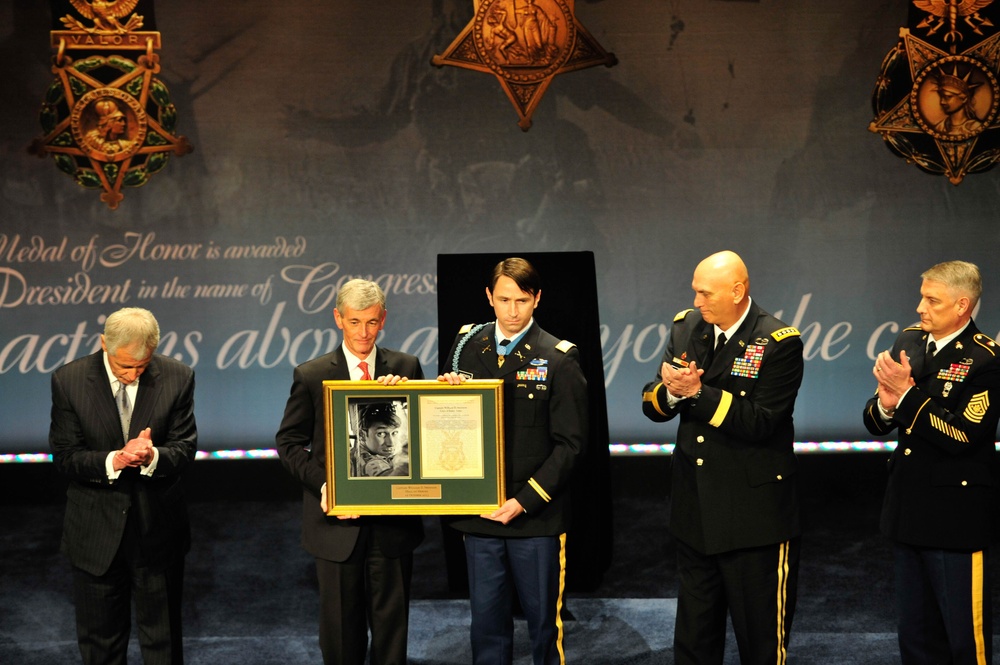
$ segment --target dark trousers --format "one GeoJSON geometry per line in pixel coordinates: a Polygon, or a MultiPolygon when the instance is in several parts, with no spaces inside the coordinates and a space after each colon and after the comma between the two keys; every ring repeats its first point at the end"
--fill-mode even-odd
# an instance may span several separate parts
{"type": "Polygon", "coordinates": [[[412,572],[412,552],[396,558],[384,556],[371,529],[364,529],[351,556],[344,563],[316,559],[320,598],[319,641],[325,665],[364,665],[367,651],[369,628],[371,632],[371,665],[406,665],[410,587],[412,572]]]}
{"type": "Polygon", "coordinates": [[[724,657],[727,611],[733,626],[742,665],[782,665],[786,662],[787,650],[796,598],[800,543],[796,539],[782,543],[706,556],[676,540],[680,583],[674,639],[674,662],[678,665],[722,665],[724,657]]]}
{"type": "Polygon", "coordinates": [[[184,563],[183,555],[178,554],[168,566],[148,566],[138,553],[136,534],[127,526],[125,538],[109,570],[100,577],[74,567],[74,597],[79,648],[85,665],[125,665],[132,618],[132,601],[134,597],[139,644],[144,665],[183,665],[181,613],[184,563]]]}
{"type": "Polygon", "coordinates": [[[987,665],[992,662],[992,631],[991,588],[985,552],[963,552],[921,548],[895,543],[894,552],[899,645],[902,665],[987,665]]]}
{"type": "Polygon", "coordinates": [[[558,536],[523,538],[501,538],[466,535],[464,540],[469,574],[471,613],[471,640],[474,665],[504,665],[513,661],[513,593],[517,593],[531,640],[534,665],[560,665],[565,663],[561,615],[565,577],[565,534],[558,536]]]}

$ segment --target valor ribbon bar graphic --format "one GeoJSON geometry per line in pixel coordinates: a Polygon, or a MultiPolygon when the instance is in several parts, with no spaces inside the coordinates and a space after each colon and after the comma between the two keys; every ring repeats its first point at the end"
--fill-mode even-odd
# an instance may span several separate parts
{"type": "Polygon", "coordinates": [[[175,135],[177,111],[164,84],[155,76],[161,72],[158,53],[160,33],[156,31],[152,0],[52,0],[53,29],[50,34],[54,54],[52,72],[57,76],[46,93],[39,116],[44,133],[28,149],[41,157],[52,156],[58,168],[87,188],[102,189],[101,200],[114,210],[123,199],[122,186],[140,187],[165,166],[171,154],[181,156],[194,149],[184,136],[175,135]]]}
{"type": "Polygon", "coordinates": [[[431,63],[436,66],[450,65],[495,75],[518,113],[520,127],[526,132],[532,125],[532,115],[553,78],[559,74],[599,65],[614,66],[617,62],[614,54],[606,52],[574,16],[575,0],[474,0],[474,17],[442,55],[434,55],[431,63]]]}

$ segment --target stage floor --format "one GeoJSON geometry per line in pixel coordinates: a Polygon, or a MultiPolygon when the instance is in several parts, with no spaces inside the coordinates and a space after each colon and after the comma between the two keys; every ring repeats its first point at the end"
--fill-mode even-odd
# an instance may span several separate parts
{"type": "MultiPolygon", "coordinates": [[[[193,543],[185,568],[185,652],[187,664],[320,663],[315,631],[318,602],[313,561],[300,547],[299,491],[275,461],[201,461],[188,477],[193,543]]],[[[875,453],[800,456],[804,529],[799,595],[789,654],[792,663],[897,664],[889,547],[877,529],[885,456],[875,453]]],[[[676,584],[672,545],[667,534],[666,459],[612,458],[615,557],[597,590],[567,594],[566,649],[568,662],[584,665],[670,664],[676,584]]],[[[0,664],[33,665],[79,662],[74,636],[69,566],[58,551],[64,500],[59,482],[43,464],[0,469],[0,664]]],[[[439,519],[423,518],[428,536],[415,555],[410,643],[411,662],[418,665],[469,663],[467,601],[448,587],[439,519]]],[[[523,622],[518,622],[517,663],[528,663],[523,622]]],[[[726,663],[739,663],[730,637],[726,663]]],[[[996,554],[989,561],[996,578],[996,554]]]]}

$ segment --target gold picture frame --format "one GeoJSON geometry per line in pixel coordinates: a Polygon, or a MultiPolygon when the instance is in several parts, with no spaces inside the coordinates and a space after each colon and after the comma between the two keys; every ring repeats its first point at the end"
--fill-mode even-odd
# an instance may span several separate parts
{"type": "Polygon", "coordinates": [[[410,380],[389,387],[375,382],[345,381],[323,381],[323,392],[326,441],[327,515],[457,515],[490,513],[505,502],[503,407],[503,380],[470,380],[457,386],[434,380],[410,380]]]}

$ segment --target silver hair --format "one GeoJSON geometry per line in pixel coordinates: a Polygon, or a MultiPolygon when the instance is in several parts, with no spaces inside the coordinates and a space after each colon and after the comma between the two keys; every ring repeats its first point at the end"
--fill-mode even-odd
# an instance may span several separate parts
{"type": "Polygon", "coordinates": [[[942,283],[952,292],[969,297],[970,301],[970,311],[974,310],[981,296],[982,290],[982,279],[978,267],[973,263],[962,261],[950,261],[940,263],[927,270],[921,275],[922,279],[942,283]]]}
{"type": "Polygon", "coordinates": [[[379,305],[382,311],[385,311],[386,296],[380,286],[375,282],[363,279],[352,279],[341,286],[338,292],[336,303],[336,307],[342,314],[345,307],[358,311],[367,309],[375,305],[379,305]]]}
{"type": "Polygon", "coordinates": [[[157,321],[152,313],[146,309],[133,307],[120,309],[107,317],[104,330],[104,341],[109,355],[115,355],[120,348],[136,352],[132,354],[137,360],[142,360],[156,349],[160,340],[160,330],[157,321]]]}

